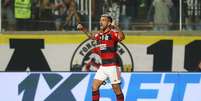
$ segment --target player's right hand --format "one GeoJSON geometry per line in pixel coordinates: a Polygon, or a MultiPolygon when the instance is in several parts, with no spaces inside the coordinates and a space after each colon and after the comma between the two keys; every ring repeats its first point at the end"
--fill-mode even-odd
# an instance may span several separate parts
{"type": "Polygon", "coordinates": [[[78,24],[77,27],[78,32],[79,31],[83,31],[84,28],[82,24],[78,24]]]}

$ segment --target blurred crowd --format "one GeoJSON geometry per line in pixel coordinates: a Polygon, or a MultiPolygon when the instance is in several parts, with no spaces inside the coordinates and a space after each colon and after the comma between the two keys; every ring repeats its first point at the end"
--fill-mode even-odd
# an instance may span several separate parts
{"type": "Polygon", "coordinates": [[[6,31],[59,31],[72,31],[76,30],[76,26],[79,22],[85,25],[85,26],[89,26],[89,18],[90,6],[91,6],[92,30],[98,30],[99,19],[100,15],[107,13],[112,16],[114,20],[113,24],[119,25],[122,29],[127,30],[153,30],[158,31],[175,30],[179,30],[180,22],[180,17],[181,15],[182,27],[185,30],[201,30],[201,0],[182,0],[182,6],[180,4],[180,0],[91,0],[91,5],[89,0],[2,0],[2,29],[6,31]],[[180,5],[182,8],[182,12],[180,14],[180,5]]]}

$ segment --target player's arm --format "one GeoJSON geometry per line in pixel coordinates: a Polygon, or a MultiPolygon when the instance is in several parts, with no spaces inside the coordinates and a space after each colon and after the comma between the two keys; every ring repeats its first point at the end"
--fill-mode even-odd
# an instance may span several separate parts
{"type": "Polygon", "coordinates": [[[93,39],[94,39],[94,34],[88,31],[87,28],[85,28],[82,24],[78,24],[77,27],[78,31],[80,31],[84,33],[84,35],[85,33],[87,37],[93,39]]]}
{"type": "Polygon", "coordinates": [[[118,27],[117,29],[118,31],[118,39],[121,41],[125,39],[125,35],[122,30],[118,27]]]}
{"type": "Polygon", "coordinates": [[[117,26],[115,25],[111,25],[113,28],[114,29],[119,33],[117,33],[118,35],[117,36],[120,41],[124,40],[125,39],[125,35],[121,29],[117,26]]]}

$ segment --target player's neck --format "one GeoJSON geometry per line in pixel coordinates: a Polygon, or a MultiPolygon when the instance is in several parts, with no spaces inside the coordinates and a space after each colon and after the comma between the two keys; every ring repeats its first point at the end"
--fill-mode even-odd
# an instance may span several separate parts
{"type": "Polygon", "coordinates": [[[111,30],[108,26],[106,29],[101,31],[103,33],[105,33],[111,30]]]}

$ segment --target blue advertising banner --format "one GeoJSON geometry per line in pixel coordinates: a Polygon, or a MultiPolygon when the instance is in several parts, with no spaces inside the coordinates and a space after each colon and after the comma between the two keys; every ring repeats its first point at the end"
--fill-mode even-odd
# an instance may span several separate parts
{"type": "MultiPolygon", "coordinates": [[[[0,100],[3,101],[91,101],[91,91],[92,83],[95,73],[93,72],[86,72],[82,73],[80,72],[76,73],[72,72],[0,72],[0,100]]],[[[201,91],[201,73],[173,73],[167,72],[169,73],[139,72],[134,72],[132,73],[122,73],[122,81],[121,86],[125,97],[125,101],[200,101],[201,91]]],[[[102,85],[100,89],[101,97],[100,101],[116,101],[115,95],[109,82],[105,85],[102,85]]]]}

